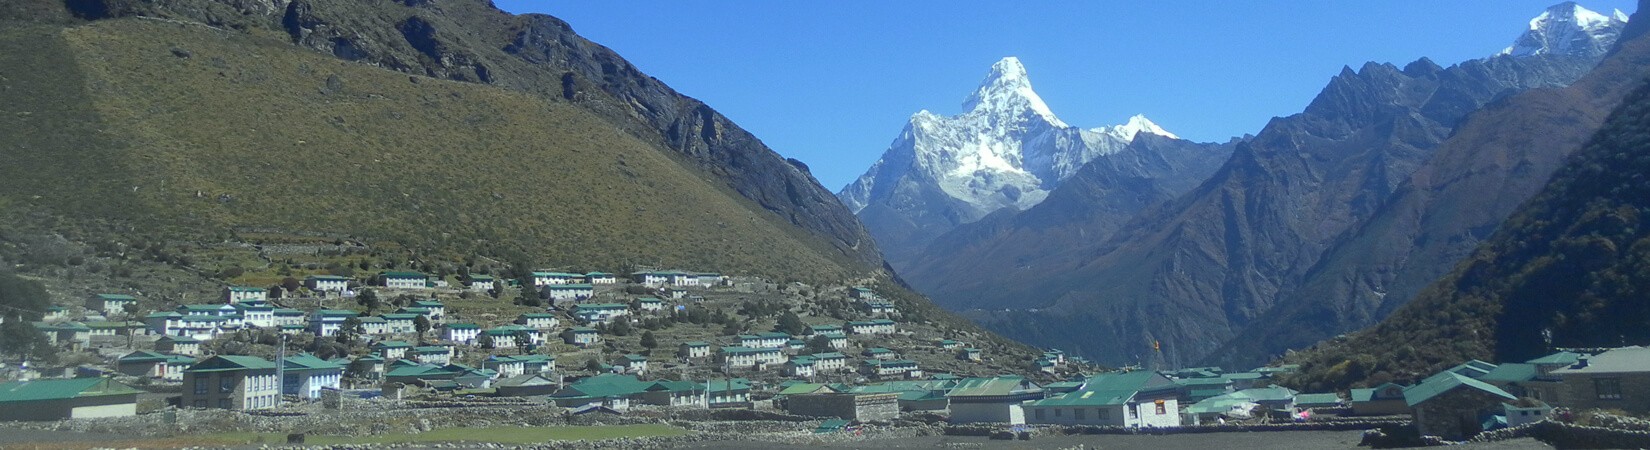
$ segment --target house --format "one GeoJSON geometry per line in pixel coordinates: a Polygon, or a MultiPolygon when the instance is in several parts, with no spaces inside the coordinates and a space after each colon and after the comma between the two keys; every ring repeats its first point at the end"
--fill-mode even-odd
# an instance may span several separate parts
{"type": "Polygon", "coordinates": [[[865,300],[873,300],[877,298],[873,290],[865,287],[854,287],[849,290],[850,297],[854,299],[865,300]]]}
{"type": "Polygon", "coordinates": [[[656,312],[664,310],[664,303],[662,299],[647,297],[649,298],[641,298],[636,301],[636,306],[638,310],[645,312],[656,312]]]}
{"type": "Polygon", "coordinates": [[[524,373],[524,374],[502,379],[494,383],[495,395],[502,397],[518,397],[551,395],[562,387],[558,376],[548,373],[524,373]]]}
{"type": "Polygon", "coordinates": [[[594,404],[620,411],[624,411],[628,409],[633,399],[640,399],[645,391],[656,383],[641,381],[630,375],[603,374],[577,381],[566,386],[551,395],[551,399],[558,407],[571,408],[594,404]]]}
{"type": "Polygon", "coordinates": [[[1530,395],[1528,387],[1536,378],[1539,373],[1537,365],[1526,363],[1506,363],[1498,365],[1489,372],[1474,378],[1495,386],[1517,397],[1525,397],[1530,395]]]}
{"type": "Polygon", "coordinates": [[[1551,414],[1553,408],[1540,400],[1522,398],[1518,401],[1511,403],[1503,403],[1503,414],[1509,427],[1515,427],[1544,420],[1551,414]]]}
{"type": "Polygon", "coordinates": [[[711,380],[706,382],[708,404],[710,408],[750,406],[750,394],[751,387],[748,380],[741,378],[711,380]]]}
{"type": "Polygon", "coordinates": [[[387,361],[392,361],[398,359],[405,358],[408,350],[413,347],[410,343],[403,341],[380,341],[371,345],[370,348],[376,354],[387,361]]]}
{"type": "Polygon", "coordinates": [[[125,306],[129,304],[136,304],[137,300],[133,296],[120,294],[95,294],[88,298],[85,303],[85,308],[90,311],[98,312],[104,315],[123,314],[125,306]]]}
{"type": "Polygon", "coordinates": [[[679,286],[700,286],[701,278],[696,274],[679,271],[659,271],[655,272],[640,272],[631,274],[636,283],[653,287],[657,287],[666,285],[679,286]]]}
{"type": "Polygon", "coordinates": [[[535,287],[542,287],[552,285],[559,285],[575,283],[583,279],[583,275],[570,273],[543,271],[534,271],[532,275],[535,287]]]}
{"type": "Polygon", "coordinates": [[[410,356],[423,363],[444,365],[452,363],[452,358],[454,355],[454,351],[453,347],[444,345],[435,345],[431,346],[417,346],[412,349],[410,356]]]}
{"type": "Polygon", "coordinates": [[[778,348],[758,348],[739,346],[721,347],[717,362],[727,369],[749,369],[762,370],[769,365],[781,364],[786,360],[783,352],[778,348]]]}
{"type": "Polygon", "coordinates": [[[1019,376],[1004,376],[989,378],[967,378],[959,381],[946,395],[950,405],[952,423],[973,423],[980,422],[1005,423],[1018,425],[1027,423],[1023,409],[1026,402],[1043,399],[1044,393],[1041,387],[1019,376]]]}
{"type": "Polygon", "coordinates": [[[828,347],[835,349],[846,349],[849,345],[849,341],[846,335],[840,334],[824,334],[820,335],[816,335],[815,340],[822,337],[827,340],[828,347]]]}
{"type": "MultiPolygon", "coordinates": [[[[1176,427],[1182,424],[1178,399],[1179,385],[1158,373],[1146,371],[1133,371],[1098,375],[1087,379],[1079,390],[1049,399],[1030,402],[1025,406],[1028,422],[1035,424],[1063,424],[1138,427],[1176,427]]],[[[956,409],[956,397],[952,397],[952,409],[956,409]]]]}
{"type": "Polygon", "coordinates": [[[399,312],[397,313],[386,313],[379,316],[384,322],[384,328],[386,333],[391,334],[408,334],[417,332],[416,321],[420,314],[414,313],[399,312]]]}
{"type": "Polygon", "coordinates": [[[810,336],[821,334],[836,335],[843,335],[845,332],[842,327],[834,325],[814,325],[808,327],[804,334],[810,336]]]}
{"type": "Polygon", "coordinates": [[[304,312],[300,310],[289,308],[277,308],[272,311],[276,327],[295,326],[304,326],[306,321],[306,316],[304,312]]]}
{"type": "Polygon", "coordinates": [[[284,357],[282,394],[295,396],[303,400],[319,400],[323,390],[339,390],[344,369],[342,365],[305,353],[284,357]]]}
{"type": "Polygon", "coordinates": [[[267,290],[263,288],[240,286],[227,286],[224,292],[226,303],[233,305],[245,301],[263,301],[267,299],[267,290]]]}
{"type": "Polygon", "coordinates": [[[786,350],[789,352],[794,352],[804,350],[806,346],[807,342],[802,340],[793,338],[787,341],[784,348],[786,350]]]}
{"type": "Polygon", "coordinates": [[[1271,386],[1263,388],[1253,388],[1237,391],[1249,400],[1249,401],[1273,411],[1293,411],[1296,406],[1295,399],[1298,392],[1285,387],[1275,386],[1271,386]]]}
{"type": "Polygon", "coordinates": [[[678,357],[692,359],[710,357],[710,344],[705,342],[695,341],[690,341],[679,344],[678,353],[678,357]]]}
{"type": "Polygon", "coordinates": [[[648,369],[648,358],[637,354],[625,354],[614,364],[616,370],[618,370],[622,373],[632,373],[640,375],[645,374],[648,369]]]}
{"type": "Polygon", "coordinates": [[[1299,394],[1295,396],[1294,405],[1299,408],[1337,408],[1341,407],[1346,403],[1335,393],[1312,393],[1310,394],[1299,394]]]}
{"type": "Polygon", "coordinates": [[[785,373],[791,376],[805,378],[814,376],[816,373],[816,367],[815,360],[810,356],[795,356],[785,363],[785,373]]]}
{"type": "Polygon", "coordinates": [[[1410,410],[1404,398],[1405,386],[1389,382],[1372,388],[1358,388],[1350,390],[1350,402],[1353,415],[1365,416],[1407,414],[1410,410]]]}
{"type": "Polygon", "coordinates": [[[149,334],[146,327],[143,322],[133,321],[89,321],[84,323],[89,330],[89,337],[107,336],[106,337],[135,335],[145,335],[149,334]]]}
{"type": "Polygon", "coordinates": [[[700,286],[709,287],[728,284],[728,278],[718,273],[700,273],[695,275],[698,277],[698,285],[700,286]]]}
{"type": "Polygon", "coordinates": [[[413,271],[387,271],[380,274],[383,281],[383,286],[387,288],[400,289],[426,289],[428,284],[428,276],[424,273],[413,271]]]}
{"type": "Polygon", "coordinates": [[[353,377],[365,379],[378,379],[383,377],[386,365],[384,359],[376,355],[369,354],[355,358],[347,367],[346,372],[353,377]]]}
{"type": "Polygon", "coordinates": [[[684,407],[709,407],[708,388],[705,384],[689,381],[660,380],[645,388],[641,396],[641,403],[650,405],[684,407]]]}
{"type": "Polygon", "coordinates": [[[470,290],[484,292],[492,290],[495,288],[496,280],[494,277],[487,275],[481,275],[473,274],[468,277],[469,281],[468,286],[470,290]]]}
{"type": "Polygon", "coordinates": [[[943,339],[935,341],[935,347],[945,350],[953,350],[961,348],[962,344],[957,341],[949,339],[943,339]]]}
{"type": "Polygon", "coordinates": [[[907,360],[866,360],[862,362],[861,373],[881,379],[908,379],[922,377],[922,372],[915,361],[907,360]]]}
{"type": "Polygon", "coordinates": [[[274,314],[274,307],[261,300],[243,300],[234,305],[237,311],[236,314],[242,316],[243,323],[247,326],[260,327],[273,327],[277,326],[274,314]]]}
{"type": "Polygon", "coordinates": [[[46,314],[44,315],[42,320],[50,322],[65,320],[68,318],[68,309],[61,306],[54,305],[47,308],[46,314]]]}
{"type": "Polygon", "coordinates": [[[561,336],[567,344],[574,345],[582,348],[586,348],[590,346],[601,342],[600,334],[593,328],[583,327],[573,327],[563,332],[561,336]]]}
{"type": "Polygon", "coordinates": [[[1227,373],[1221,374],[1221,377],[1229,381],[1234,390],[1241,390],[1265,386],[1264,382],[1266,375],[1255,372],[1236,372],[1234,373],[1227,373]]]}
{"type": "Polygon", "coordinates": [[[518,316],[515,323],[532,328],[543,329],[559,328],[560,322],[555,314],[547,313],[525,313],[518,316]]]}
{"type": "Polygon", "coordinates": [[[898,354],[886,348],[878,347],[873,347],[862,350],[862,356],[874,359],[887,360],[896,359],[898,354]]]}
{"type": "MultiPolygon", "coordinates": [[[[681,289],[667,289],[661,291],[664,296],[671,299],[683,299],[688,297],[688,291],[681,289]]],[[[702,303],[702,298],[701,300],[695,301],[695,303],[702,303]]]]}
{"type": "Polygon", "coordinates": [[[115,366],[117,372],[130,376],[160,379],[168,381],[182,381],[182,370],[187,368],[188,364],[193,363],[193,358],[177,355],[168,355],[145,351],[136,351],[117,358],[115,366]],[[178,369],[174,374],[173,369],[178,369]]]}
{"type": "Polygon", "coordinates": [[[525,374],[524,362],[519,360],[512,356],[492,355],[483,361],[483,368],[494,370],[503,378],[507,378],[525,374]]]}
{"type": "Polygon", "coordinates": [[[389,321],[382,316],[370,316],[366,317],[358,317],[361,327],[361,333],[369,335],[382,335],[391,334],[390,331],[389,321]]]}
{"type": "Polygon", "coordinates": [[[778,332],[765,332],[765,333],[738,335],[739,345],[744,347],[761,348],[784,348],[791,338],[789,334],[778,332]]]}
{"type": "Polygon", "coordinates": [[[319,309],[311,313],[309,329],[312,333],[322,337],[334,336],[340,330],[347,319],[359,316],[355,311],[343,310],[319,309]]]}
{"type": "Polygon", "coordinates": [[[41,322],[36,322],[32,325],[46,335],[52,345],[63,346],[65,345],[80,348],[90,343],[90,328],[80,322],[71,321],[52,324],[41,322]]]}
{"type": "Polygon", "coordinates": [[[1193,404],[1203,400],[1233,392],[1231,380],[1218,376],[1213,377],[1179,378],[1173,380],[1180,388],[1180,399],[1182,404],[1193,404]]]}
{"type": "Polygon", "coordinates": [[[1548,374],[1560,378],[1563,388],[1558,398],[1553,400],[1563,406],[1576,410],[1596,408],[1605,409],[1619,409],[1632,413],[1644,413],[1650,410],[1650,347],[1631,346],[1611,349],[1595,355],[1578,357],[1572,366],[1550,370],[1548,374]]]}
{"type": "Polygon", "coordinates": [[[124,417],[136,415],[136,396],[143,392],[107,378],[77,378],[73,379],[41,379],[0,383],[0,421],[51,421],[69,419],[124,417]]]}
{"type": "Polygon", "coordinates": [[[442,339],[451,342],[464,345],[474,345],[477,338],[481,330],[479,325],[471,323],[449,323],[442,326],[442,339]]]}
{"type": "Polygon", "coordinates": [[[341,293],[347,290],[350,279],[346,277],[331,275],[312,275],[305,278],[304,285],[312,291],[319,292],[330,292],[341,293]]]}
{"type": "Polygon", "coordinates": [[[1414,411],[1414,422],[1421,434],[1439,436],[1449,440],[1461,440],[1472,437],[1483,430],[1483,418],[1503,411],[1502,402],[1518,400],[1515,396],[1489,384],[1455,372],[1445,371],[1421,383],[1404,390],[1405,403],[1414,411]]]}
{"type": "Polygon", "coordinates": [[[614,318],[624,316],[629,314],[629,309],[628,305],[620,304],[610,304],[583,304],[575,306],[572,313],[580,322],[589,324],[602,323],[606,323],[614,318]]]}
{"type": "Polygon", "coordinates": [[[427,318],[433,323],[442,323],[446,317],[444,303],[436,300],[422,300],[415,301],[409,306],[412,308],[424,308],[427,312],[427,318]]]}
{"type": "Polygon", "coordinates": [[[895,419],[901,410],[898,401],[900,393],[853,393],[833,392],[827,387],[824,392],[791,395],[786,398],[785,407],[787,412],[794,415],[821,417],[834,417],[849,420],[864,421],[883,421],[895,419]]]}
{"type": "Polygon", "coordinates": [[[553,301],[567,302],[574,301],[580,301],[594,297],[594,290],[593,285],[587,284],[552,284],[541,287],[541,294],[553,301]]]}
{"type": "MultiPolygon", "coordinates": [[[[502,326],[485,330],[481,333],[486,337],[491,339],[493,348],[501,349],[514,348],[531,344],[527,341],[522,341],[518,342],[518,333],[519,329],[513,326],[502,326]]],[[[478,337],[478,342],[482,340],[478,337]]]]}
{"type": "Polygon", "coordinates": [[[848,363],[849,359],[845,354],[834,352],[829,352],[825,353],[817,353],[809,355],[814,361],[815,368],[816,373],[840,371],[848,368],[848,363]]]}
{"type": "Polygon", "coordinates": [[[877,319],[869,321],[852,321],[847,323],[844,328],[848,330],[851,334],[857,334],[861,335],[868,334],[891,334],[896,331],[895,322],[887,319],[877,319]]]}
{"type": "Polygon", "coordinates": [[[155,341],[155,349],[159,352],[190,356],[197,356],[201,354],[199,348],[201,341],[187,336],[164,336],[155,341]]]}
{"type": "Polygon", "coordinates": [[[556,359],[554,355],[541,355],[532,354],[516,356],[517,361],[522,361],[524,373],[528,373],[553,372],[556,368],[556,359]]]}
{"type": "Polygon", "coordinates": [[[617,283],[617,279],[614,274],[602,272],[592,272],[585,274],[584,278],[587,283],[595,285],[608,285],[617,283]]]}
{"type": "Polygon", "coordinates": [[[280,381],[276,379],[276,364],[258,357],[218,355],[200,361],[184,372],[181,404],[185,407],[248,410],[275,408],[279,405],[282,389],[280,381]]]}
{"type": "Polygon", "coordinates": [[[962,348],[957,355],[958,359],[969,361],[978,362],[982,360],[982,351],[977,348],[962,348]]]}
{"type": "Polygon", "coordinates": [[[884,301],[869,301],[864,303],[872,315],[889,315],[897,313],[898,309],[893,303],[884,301]]]}

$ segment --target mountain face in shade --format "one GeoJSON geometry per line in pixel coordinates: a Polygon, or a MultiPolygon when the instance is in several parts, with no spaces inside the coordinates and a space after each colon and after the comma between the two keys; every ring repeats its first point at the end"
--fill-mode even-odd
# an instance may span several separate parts
{"type": "Polygon", "coordinates": [[[1284,357],[1286,362],[1301,363],[1301,372],[1284,381],[1304,389],[1332,389],[1419,378],[1463,360],[1523,361],[1550,353],[1553,348],[1578,348],[1650,344],[1650,305],[1643,290],[1650,282],[1650,184],[1643,175],[1650,170],[1650,90],[1643,84],[1650,61],[1650,42],[1639,36],[1625,43],[1596,73],[1571,88],[1589,95],[1582,87],[1606,89],[1613,93],[1631,90],[1587,142],[1567,158],[1530,200],[1517,207],[1508,219],[1466,257],[1409,302],[1372,327],[1284,357]]]}
{"type": "Polygon", "coordinates": [[[1567,86],[1597,64],[1599,58],[1549,52],[1527,56],[1504,55],[1465,62],[1445,69],[1424,58],[1402,67],[1371,62],[1358,69],[1344,68],[1300,114],[1276,119],[1251,139],[1237,143],[1230,158],[1206,182],[1159,206],[1146,208],[1101,240],[1074,240],[1044,247],[1056,250],[1018,260],[1010,271],[960,271],[938,268],[905,274],[911,283],[939,301],[1007,335],[1035,345],[1073,350],[1108,363],[1131,363],[1153,356],[1142,350],[1160,341],[1164,363],[1172,365],[1200,362],[1249,328],[1288,328],[1296,325],[1260,319],[1277,305],[1344,234],[1362,227],[1457,128],[1473,111],[1526,90],[1567,86]],[[927,274],[947,274],[950,278],[926,279],[927,274]]]}
{"type": "Polygon", "coordinates": [[[916,112],[883,156],[864,174],[837,195],[865,223],[896,268],[936,236],[960,224],[974,222],[999,209],[1026,209],[1043,201],[1055,187],[1092,159],[1120,152],[1139,134],[1175,136],[1138,114],[1122,125],[1085,129],[1070,126],[1056,117],[1032,87],[1025,68],[1017,58],[1009,57],[996,62],[975,92],[965,101],[963,114],[947,117],[926,111],[916,112]]]}

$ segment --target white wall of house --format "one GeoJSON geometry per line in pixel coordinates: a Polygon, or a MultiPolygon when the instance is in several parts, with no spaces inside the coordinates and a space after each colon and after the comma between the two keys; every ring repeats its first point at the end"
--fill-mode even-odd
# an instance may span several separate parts
{"type": "Polygon", "coordinates": [[[1026,423],[1024,408],[1020,403],[964,403],[952,402],[950,405],[951,423],[975,423],[979,422],[998,423],[1005,423],[1018,425],[1026,423]]]}

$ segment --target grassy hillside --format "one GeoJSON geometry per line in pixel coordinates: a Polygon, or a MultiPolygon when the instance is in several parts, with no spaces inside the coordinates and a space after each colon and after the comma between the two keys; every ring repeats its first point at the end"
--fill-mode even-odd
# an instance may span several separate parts
{"type": "Polygon", "coordinates": [[[1640,88],[1613,113],[1602,129],[1557,172],[1543,190],[1521,208],[1478,250],[1449,274],[1427,287],[1417,298],[1374,327],[1284,358],[1286,362],[1302,363],[1302,371],[1286,381],[1307,390],[1376,384],[1391,379],[1410,379],[1471,358],[1495,361],[1523,361],[1543,354],[1555,347],[1595,347],[1650,344],[1650,302],[1645,301],[1650,275],[1650,187],[1643,174],[1650,172],[1650,89],[1640,88]],[[1550,332],[1550,345],[1543,333],[1550,332]]]}
{"type": "Polygon", "coordinates": [[[839,278],[855,271],[848,263],[815,248],[802,232],[761,214],[757,206],[651,143],[622,132],[584,109],[498,88],[405,75],[306,51],[274,37],[150,19],[115,19],[62,29],[42,26],[0,26],[0,143],[12,161],[0,167],[0,206],[9,211],[42,211],[75,219],[113,220],[172,238],[212,241],[236,230],[259,229],[339,235],[450,256],[526,254],[537,264],[576,264],[617,269],[634,265],[674,266],[763,274],[778,277],[839,278]]]}

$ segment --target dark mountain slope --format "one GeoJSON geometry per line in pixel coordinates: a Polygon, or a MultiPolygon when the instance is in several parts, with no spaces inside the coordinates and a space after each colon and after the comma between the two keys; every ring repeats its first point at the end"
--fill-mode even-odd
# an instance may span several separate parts
{"type": "Polygon", "coordinates": [[[942,301],[988,309],[1039,309],[1034,311],[976,315],[990,327],[1034,344],[1075,350],[1109,363],[1127,362],[1158,340],[1167,364],[1188,364],[1204,358],[1271,308],[1281,289],[1313,265],[1334,238],[1371,216],[1406,177],[1423,163],[1466,115],[1495,100],[1530,88],[1564,86],[1589,70],[1596,61],[1564,55],[1527,58],[1493,58],[1466,62],[1446,69],[1423,59],[1403,67],[1372,63],[1338,74],[1302,114],[1274,120],[1252,140],[1239,144],[1230,160],[1206,183],[1172,202],[1141,214],[1104,242],[1075,244],[1067,253],[1046,259],[1076,262],[1066,266],[1026,263],[1037,271],[979,275],[999,278],[1002,288],[935,296],[942,301]],[[1087,324],[1075,327],[1057,327],[1051,324],[1087,324]]]}
{"type": "Polygon", "coordinates": [[[1485,240],[1517,207],[1536,193],[1570,154],[1601,126],[1606,116],[1650,71],[1650,40],[1639,38],[1623,43],[1592,72],[1565,89],[1537,89],[1494,104],[1469,118],[1426,164],[1415,172],[1372,219],[1340,240],[1307,276],[1279,300],[1280,305],[1257,322],[1288,325],[1253,328],[1217,354],[1216,363],[1243,366],[1264,362],[1266,357],[1372,324],[1414,297],[1423,287],[1444,274],[1485,240]]]}
{"type": "Polygon", "coordinates": [[[1640,88],[1631,94],[1584,147],[1572,155],[1538,194],[1521,208],[1471,256],[1376,326],[1286,357],[1284,361],[1302,363],[1302,373],[1286,381],[1314,389],[1374,384],[1385,380],[1412,378],[1469,358],[1516,362],[1540,355],[1553,347],[1589,347],[1650,344],[1650,307],[1645,290],[1650,281],[1650,180],[1644,175],[1650,172],[1650,89],[1640,88]],[[1544,342],[1543,331],[1551,332],[1551,345],[1544,342]]]}
{"type": "MultiPolygon", "coordinates": [[[[1004,280],[979,274],[1006,274],[1042,270],[1031,264],[1064,266],[1071,261],[1050,262],[1044,259],[1051,255],[1063,255],[1075,243],[1098,242],[1113,234],[1131,217],[1145,209],[1185,193],[1210,176],[1229,157],[1233,144],[1201,144],[1142,132],[1124,151],[1094,159],[1052,191],[1047,199],[1026,211],[1001,210],[976,222],[962,225],[937,238],[900,275],[919,290],[943,299],[962,300],[970,297],[958,294],[994,287],[982,283],[1000,283],[1004,280]]],[[[960,309],[978,305],[947,303],[949,307],[960,309]]]]}
{"type": "Polygon", "coordinates": [[[0,9],[1,16],[41,22],[130,17],[150,17],[196,22],[261,37],[280,39],[343,59],[419,75],[500,86],[579,106],[643,140],[667,148],[727,188],[754,202],[765,213],[762,219],[780,221],[801,229],[798,236],[861,267],[880,268],[883,264],[875,245],[853,215],[807,173],[805,166],[779,157],[755,138],[701,102],[682,95],[639,71],[612,51],[576,35],[566,23],[545,15],[512,16],[481,0],[369,0],[347,1],[284,0],[108,0],[88,1],[21,0],[0,9]]]}

